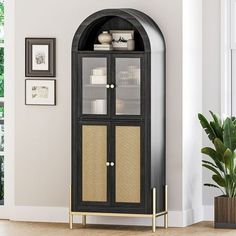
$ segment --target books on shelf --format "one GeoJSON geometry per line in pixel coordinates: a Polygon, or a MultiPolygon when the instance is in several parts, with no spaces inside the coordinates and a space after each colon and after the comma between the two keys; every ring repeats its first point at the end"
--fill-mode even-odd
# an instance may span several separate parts
{"type": "Polygon", "coordinates": [[[95,52],[97,50],[112,50],[113,49],[112,45],[108,44],[94,44],[94,48],[95,52]]]}

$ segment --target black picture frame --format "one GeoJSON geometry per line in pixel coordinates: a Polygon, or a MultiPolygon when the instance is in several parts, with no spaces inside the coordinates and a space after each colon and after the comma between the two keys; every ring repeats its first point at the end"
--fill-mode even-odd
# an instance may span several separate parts
{"type": "Polygon", "coordinates": [[[54,79],[25,79],[25,105],[43,106],[55,106],[56,104],[56,80],[54,79]],[[51,89],[53,89],[52,94],[53,94],[49,100],[48,98],[48,102],[37,102],[37,97],[34,102],[32,98],[31,97],[31,102],[30,100],[28,94],[29,96],[30,91],[28,91],[28,88],[33,86],[27,86],[29,82],[35,83],[34,84],[34,86],[38,85],[39,86],[44,87],[42,86],[46,87],[46,84],[43,85],[43,83],[52,83],[51,85],[51,89]]]}
{"type": "Polygon", "coordinates": [[[25,38],[25,77],[55,77],[56,75],[56,38],[25,38]]]}

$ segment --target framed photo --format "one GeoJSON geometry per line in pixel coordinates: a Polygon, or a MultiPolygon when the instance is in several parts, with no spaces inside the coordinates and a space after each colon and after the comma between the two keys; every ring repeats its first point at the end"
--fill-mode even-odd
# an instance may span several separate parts
{"type": "Polygon", "coordinates": [[[56,56],[55,54],[56,40],[55,38],[26,38],[25,41],[25,76],[28,77],[55,77],[56,73],[56,66],[55,62],[56,56]]]}
{"type": "Polygon", "coordinates": [[[134,31],[132,30],[110,30],[110,34],[112,35],[112,45],[114,50],[128,50],[127,43],[129,39],[134,39],[134,31]]]}
{"type": "Polygon", "coordinates": [[[28,105],[56,105],[56,80],[54,79],[40,80],[32,79],[26,79],[25,82],[25,104],[28,105]]]}

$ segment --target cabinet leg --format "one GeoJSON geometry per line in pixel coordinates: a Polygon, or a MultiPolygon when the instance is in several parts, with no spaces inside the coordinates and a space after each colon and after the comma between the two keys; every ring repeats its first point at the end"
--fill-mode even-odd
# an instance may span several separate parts
{"type": "Polygon", "coordinates": [[[164,215],[164,227],[167,228],[168,228],[168,213],[164,215]]]}
{"type": "Polygon", "coordinates": [[[70,229],[73,229],[73,216],[70,212],[69,214],[69,221],[70,229]]]}
{"type": "Polygon", "coordinates": [[[156,229],[156,216],[153,215],[152,220],[152,232],[155,233],[156,229]]]}
{"type": "Polygon", "coordinates": [[[153,200],[152,198],[153,202],[153,207],[152,222],[152,232],[154,233],[156,230],[156,188],[153,188],[153,200]]]}
{"type": "Polygon", "coordinates": [[[164,227],[167,228],[168,228],[168,187],[169,186],[165,185],[165,211],[167,212],[164,216],[164,227]]]}
{"type": "Polygon", "coordinates": [[[82,215],[82,226],[85,227],[86,225],[86,215],[82,215]]]}

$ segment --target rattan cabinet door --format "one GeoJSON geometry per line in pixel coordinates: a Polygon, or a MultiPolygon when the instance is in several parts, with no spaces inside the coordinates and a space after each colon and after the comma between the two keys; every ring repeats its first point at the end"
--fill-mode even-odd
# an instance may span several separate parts
{"type": "Polygon", "coordinates": [[[82,125],[82,202],[107,202],[107,168],[106,164],[107,160],[107,125],[82,125]]]}
{"type": "Polygon", "coordinates": [[[115,203],[141,203],[141,180],[140,176],[141,172],[141,126],[122,126],[117,125],[115,128],[115,203]]]}

